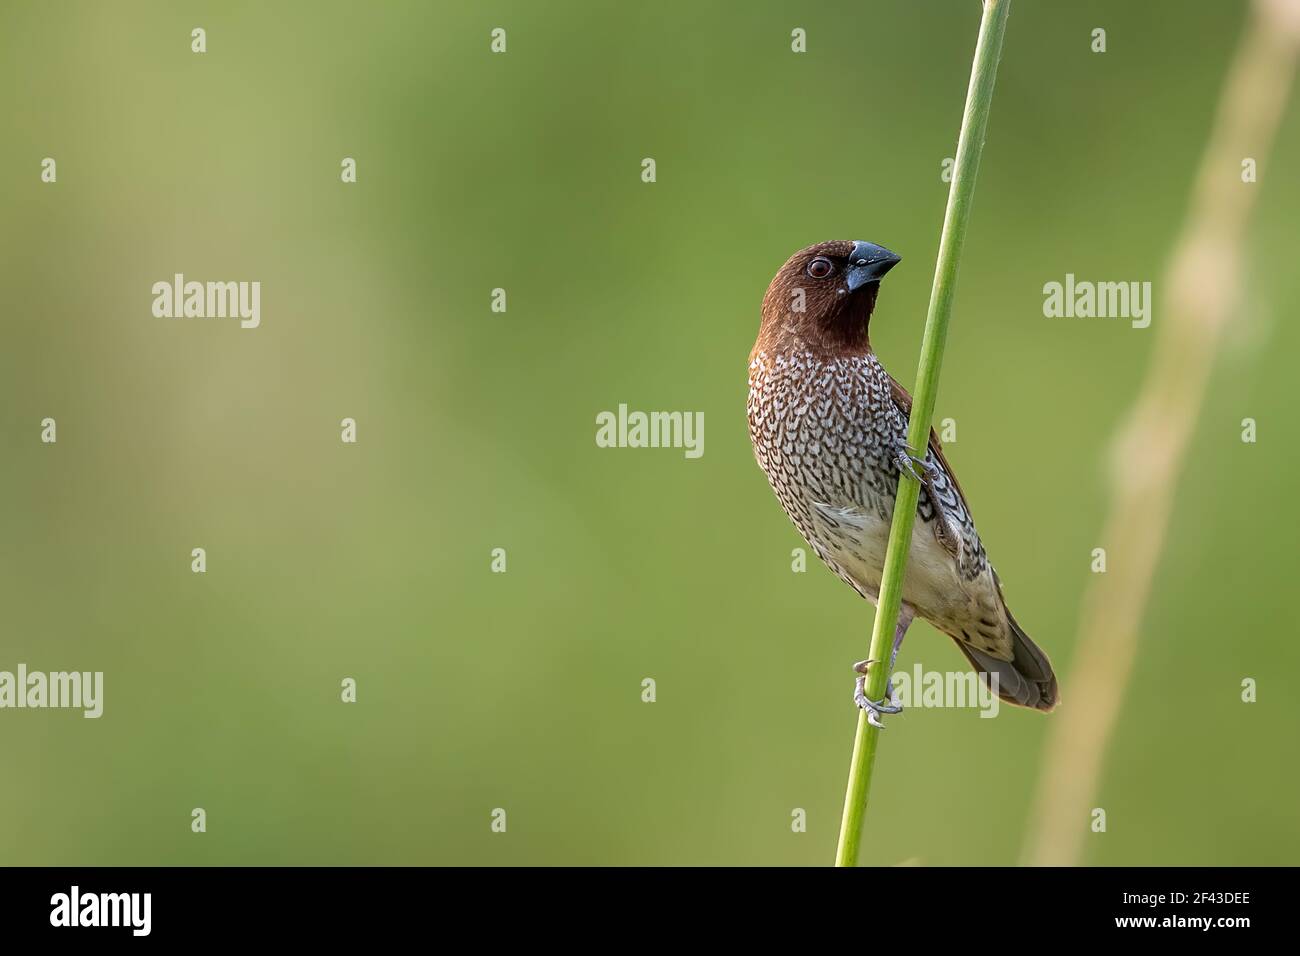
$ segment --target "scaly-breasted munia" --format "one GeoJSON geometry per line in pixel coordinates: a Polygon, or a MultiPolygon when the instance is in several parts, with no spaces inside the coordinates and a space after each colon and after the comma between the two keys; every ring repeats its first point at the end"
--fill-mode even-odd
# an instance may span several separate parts
{"type": "MultiPolygon", "coordinates": [[[[748,425],[756,457],[786,514],[827,566],[869,601],[877,601],[900,473],[904,469],[922,482],[890,667],[914,615],[949,635],[1005,702],[1050,712],[1058,701],[1057,682],[1048,658],[1018,625],[1006,605],[998,577],[986,556],[965,497],[933,431],[924,457],[906,447],[911,397],[886,371],[872,350],[868,328],[883,276],[901,260],[893,252],[868,242],[833,241],[813,245],[795,254],[778,270],[763,299],[760,330],[749,359],[748,425]]],[[[876,723],[878,714],[897,712],[897,706],[866,700],[860,676],[855,699],[876,723]]],[[[870,661],[855,666],[863,674],[870,661]]]]}

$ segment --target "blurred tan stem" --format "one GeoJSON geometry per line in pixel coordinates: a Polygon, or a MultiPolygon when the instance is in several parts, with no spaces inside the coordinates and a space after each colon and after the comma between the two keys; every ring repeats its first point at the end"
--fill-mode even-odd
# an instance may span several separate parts
{"type": "Polygon", "coordinates": [[[1079,639],[1060,711],[1054,716],[1036,797],[1035,826],[1023,861],[1032,865],[1079,865],[1105,756],[1130,681],[1140,626],[1163,546],[1178,481],[1224,331],[1238,304],[1245,228],[1261,185],[1242,181],[1242,161],[1249,156],[1263,169],[1292,84],[1300,35],[1300,0],[1256,0],[1223,88],[1211,139],[1204,154],[1185,224],[1157,293],[1164,289],[1164,307],[1156,313],[1157,338],[1146,378],[1125,423],[1115,435],[1109,478],[1111,503],[1099,544],[1107,550],[1108,573],[1093,575],[1082,605],[1079,639]]]}

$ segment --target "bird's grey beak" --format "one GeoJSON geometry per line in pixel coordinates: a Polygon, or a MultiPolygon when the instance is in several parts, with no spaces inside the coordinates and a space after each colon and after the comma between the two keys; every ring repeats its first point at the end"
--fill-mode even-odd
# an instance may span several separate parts
{"type": "Polygon", "coordinates": [[[846,283],[850,293],[871,282],[877,282],[895,265],[901,261],[901,257],[882,247],[868,242],[856,241],[850,256],[846,277],[846,283]]]}

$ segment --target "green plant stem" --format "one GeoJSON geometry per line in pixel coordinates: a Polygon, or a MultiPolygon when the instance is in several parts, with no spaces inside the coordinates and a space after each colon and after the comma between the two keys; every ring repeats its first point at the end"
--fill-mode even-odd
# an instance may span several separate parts
{"type": "MultiPolygon", "coordinates": [[[[908,430],[908,445],[918,456],[925,456],[958,271],[991,104],[1010,0],[983,0],[983,10],[927,316],[908,430]]],[[[903,582],[921,484],[909,476],[900,475],[868,658],[879,663],[869,670],[866,692],[872,701],[883,698],[888,680],[887,665],[900,610],[903,582]]],[[[836,866],[856,866],[866,807],[880,730],[868,722],[866,712],[860,709],[836,857],[836,866]]]]}

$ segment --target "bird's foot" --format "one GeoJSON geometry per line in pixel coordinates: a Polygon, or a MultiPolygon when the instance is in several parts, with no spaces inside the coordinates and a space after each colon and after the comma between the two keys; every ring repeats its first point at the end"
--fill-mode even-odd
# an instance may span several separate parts
{"type": "MultiPolygon", "coordinates": [[[[853,670],[857,673],[864,676],[869,674],[870,666],[878,661],[870,659],[857,662],[853,665],[853,670]]],[[[888,698],[892,699],[894,695],[894,691],[892,683],[892,673],[890,677],[887,681],[885,691],[888,698]]],[[[891,669],[893,662],[891,659],[891,669]]]]}
{"type": "Polygon", "coordinates": [[[909,445],[903,444],[895,451],[894,462],[901,472],[906,474],[921,484],[928,484],[937,470],[936,466],[932,464],[924,457],[914,452],[909,445]]]}
{"type": "Polygon", "coordinates": [[[923,457],[916,455],[907,444],[903,444],[895,454],[895,461],[901,472],[905,472],[925,488],[934,506],[937,518],[935,526],[935,535],[940,545],[955,558],[960,559],[961,551],[961,532],[944,511],[935,482],[936,476],[940,474],[938,466],[923,457]]]}
{"type": "Polygon", "coordinates": [[[883,715],[900,713],[904,708],[894,700],[892,680],[887,681],[885,698],[880,701],[872,701],[866,696],[865,685],[870,665],[877,662],[870,660],[865,660],[854,664],[854,670],[860,675],[855,682],[854,703],[861,709],[866,711],[868,722],[877,728],[884,729],[884,724],[880,721],[883,715]]]}

